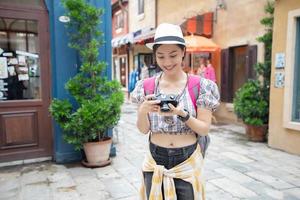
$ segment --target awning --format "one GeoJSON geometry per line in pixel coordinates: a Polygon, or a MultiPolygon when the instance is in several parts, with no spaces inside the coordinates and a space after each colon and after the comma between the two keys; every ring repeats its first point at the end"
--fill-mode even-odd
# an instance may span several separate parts
{"type": "Polygon", "coordinates": [[[133,43],[133,35],[132,33],[128,33],[128,34],[114,38],[111,40],[111,44],[113,48],[120,47],[118,46],[124,45],[129,43],[133,43]]]}
{"type": "Polygon", "coordinates": [[[134,35],[135,35],[134,40],[133,38],[133,43],[136,43],[141,44],[145,43],[146,40],[150,40],[154,38],[155,33],[155,29],[153,28],[146,28],[144,29],[143,29],[136,31],[134,35]]]}
{"type": "Polygon", "coordinates": [[[212,40],[202,36],[190,35],[191,36],[186,36],[184,37],[186,44],[186,51],[189,52],[212,52],[216,51],[221,48],[220,47],[212,41],[212,40]]]}

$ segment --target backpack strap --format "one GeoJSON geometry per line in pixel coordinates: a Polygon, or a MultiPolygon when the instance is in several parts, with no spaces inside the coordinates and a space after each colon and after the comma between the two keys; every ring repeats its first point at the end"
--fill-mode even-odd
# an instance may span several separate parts
{"type": "MultiPolygon", "coordinates": [[[[196,113],[197,111],[197,106],[196,102],[200,92],[200,76],[193,75],[189,75],[188,82],[188,88],[190,97],[194,106],[196,113]]],[[[201,136],[197,135],[198,144],[199,144],[201,148],[201,152],[203,157],[204,158],[206,154],[206,151],[210,143],[210,139],[209,135],[203,136],[201,136]]]]}
{"type": "Polygon", "coordinates": [[[152,77],[144,79],[143,83],[144,91],[145,95],[153,94],[155,89],[155,76],[152,77]]]}
{"type": "Polygon", "coordinates": [[[200,87],[200,77],[195,75],[189,75],[188,78],[188,88],[189,94],[191,98],[193,105],[197,113],[197,106],[196,102],[199,95],[200,87]]]}

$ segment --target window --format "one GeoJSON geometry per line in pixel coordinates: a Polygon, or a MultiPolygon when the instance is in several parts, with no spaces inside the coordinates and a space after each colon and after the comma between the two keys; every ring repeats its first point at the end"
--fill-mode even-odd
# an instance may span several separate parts
{"type": "Polygon", "coordinates": [[[138,0],[138,15],[140,15],[144,14],[144,0],[138,0]]]}
{"type": "Polygon", "coordinates": [[[288,13],[288,19],[287,38],[288,38],[286,46],[286,58],[285,79],[284,102],[283,111],[284,115],[283,118],[284,123],[284,127],[297,130],[300,130],[300,56],[299,58],[300,50],[300,9],[296,9],[298,10],[293,10],[288,13]]]}
{"type": "Polygon", "coordinates": [[[116,14],[116,23],[115,26],[116,24],[115,28],[116,30],[124,28],[124,15],[122,11],[118,12],[116,14]]]}
{"type": "Polygon", "coordinates": [[[0,18],[0,46],[1,50],[0,55],[0,101],[13,100],[35,99],[39,99],[41,94],[40,66],[39,57],[38,25],[38,22],[33,20],[29,20],[6,18],[0,18]]]}
{"type": "Polygon", "coordinates": [[[292,106],[293,104],[292,111],[292,121],[300,122],[300,56],[299,58],[300,52],[300,17],[297,17],[296,24],[296,36],[295,51],[295,55],[299,55],[297,56],[295,56],[294,61],[295,59],[294,70],[294,78],[293,83],[294,81],[293,94],[293,101],[292,106]]]}

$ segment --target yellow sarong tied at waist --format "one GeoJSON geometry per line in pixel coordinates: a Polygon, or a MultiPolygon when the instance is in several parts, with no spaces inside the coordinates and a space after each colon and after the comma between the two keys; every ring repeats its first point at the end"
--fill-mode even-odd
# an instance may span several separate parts
{"type": "MultiPolygon", "coordinates": [[[[205,189],[203,175],[202,177],[203,159],[199,143],[196,149],[193,153],[188,159],[172,168],[168,169],[161,165],[157,165],[150,152],[147,153],[142,167],[142,172],[153,172],[152,183],[149,200],[163,200],[162,191],[162,185],[163,183],[164,197],[165,200],[177,200],[175,186],[174,182],[174,178],[181,179],[191,184],[193,188],[194,196],[194,200],[205,200],[205,189]]],[[[146,196],[145,183],[143,179],[142,184],[140,191],[141,200],[147,200],[146,196]]]]}

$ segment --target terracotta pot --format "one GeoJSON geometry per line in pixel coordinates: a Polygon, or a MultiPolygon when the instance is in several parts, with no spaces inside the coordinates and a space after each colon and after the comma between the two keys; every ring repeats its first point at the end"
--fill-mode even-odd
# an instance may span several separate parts
{"type": "Polygon", "coordinates": [[[83,145],[86,156],[88,163],[93,164],[100,164],[105,162],[109,160],[109,157],[112,141],[111,137],[106,139],[98,142],[92,142],[86,143],[83,145]]]}
{"type": "Polygon", "coordinates": [[[246,133],[248,137],[249,140],[251,141],[258,142],[262,142],[266,141],[266,136],[268,129],[268,125],[257,126],[253,125],[245,124],[246,126],[246,133]]]}

